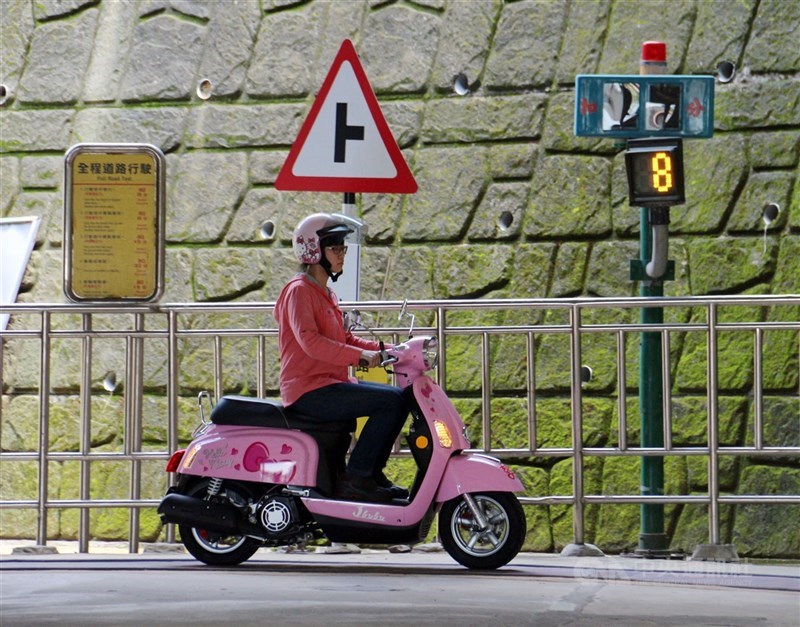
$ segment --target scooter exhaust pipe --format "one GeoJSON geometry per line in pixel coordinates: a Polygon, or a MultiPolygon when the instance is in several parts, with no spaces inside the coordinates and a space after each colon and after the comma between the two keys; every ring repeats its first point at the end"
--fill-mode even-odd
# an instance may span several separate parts
{"type": "Polygon", "coordinates": [[[200,499],[176,493],[170,493],[163,498],[157,510],[161,517],[162,522],[188,525],[212,531],[225,532],[241,531],[242,524],[240,514],[233,506],[222,503],[214,503],[200,499]]]}

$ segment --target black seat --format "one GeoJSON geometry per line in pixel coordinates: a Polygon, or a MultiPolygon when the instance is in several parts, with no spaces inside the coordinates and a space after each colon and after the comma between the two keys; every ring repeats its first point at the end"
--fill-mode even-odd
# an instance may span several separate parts
{"type": "Polygon", "coordinates": [[[281,403],[265,399],[237,396],[223,396],[212,410],[210,418],[213,424],[284,428],[298,429],[303,431],[334,432],[354,432],[357,424],[354,419],[342,421],[321,421],[284,407],[281,403]]]}
{"type": "Polygon", "coordinates": [[[223,396],[212,410],[210,417],[213,424],[297,429],[306,433],[316,440],[319,450],[317,478],[317,488],[321,493],[332,494],[337,478],[345,470],[345,458],[351,442],[351,433],[356,430],[356,419],[326,422],[295,412],[278,402],[264,399],[239,396],[223,396]]]}

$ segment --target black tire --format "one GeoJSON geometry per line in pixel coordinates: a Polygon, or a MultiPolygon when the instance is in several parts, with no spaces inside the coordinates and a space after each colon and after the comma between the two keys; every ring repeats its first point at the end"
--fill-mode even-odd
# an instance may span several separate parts
{"type": "Polygon", "coordinates": [[[526,532],[526,522],[524,512],[518,500],[512,493],[503,492],[471,493],[475,504],[488,523],[487,529],[480,531],[472,511],[464,497],[460,496],[444,503],[439,514],[439,532],[442,545],[450,556],[461,564],[471,569],[496,569],[506,564],[514,558],[522,547],[526,532]]]}
{"type": "MultiPolygon", "coordinates": [[[[189,553],[198,560],[208,565],[217,566],[232,566],[240,564],[250,558],[261,545],[257,540],[241,535],[237,535],[205,530],[187,525],[179,525],[178,528],[182,542],[189,553]]],[[[245,500],[251,497],[250,491],[244,486],[235,482],[227,481],[222,484],[219,495],[232,492],[245,500]]],[[[192,485],[186,492],[187,496],[202,498],[206,495],[209,483],[209,479],[203,479],[192,485]]]]}

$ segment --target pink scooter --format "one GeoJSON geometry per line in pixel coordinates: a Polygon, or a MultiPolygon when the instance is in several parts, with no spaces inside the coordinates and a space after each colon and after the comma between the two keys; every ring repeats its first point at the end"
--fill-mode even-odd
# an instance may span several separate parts
{"type": "Polygon", "coordinates": [[[200,395],[202,421],[188,447],[173,454],[166,469],[179,474],[157,509],[164,523],[177,523],[183,544],[192,556],[209,565],[236,565],[250,558],[262,546],[302,545],[322,536],[331,541],[374,544],[417,544],[425,539],[438,510],[440,541],[447,552],[459,563],[471,569],[496,569],[515,558],[526,536],[525,514],[514,493],[524,489],[514,472],[495,458],[464,451],[470,447],[463,421],[443,390],[424,373],[434,368],[438,355],[436,339],[418,337],[389,348],[384,366],[392,364],[398,385],[408,389],[411,421],[407,442],[418,469],[408,499],[380,503],[339,500],[332,497],[336,477],[342,470],[355,422],[321,423],[294,413],[277,402],[234,396],[223,397],[213,408],[206,422],[200,395]]]}

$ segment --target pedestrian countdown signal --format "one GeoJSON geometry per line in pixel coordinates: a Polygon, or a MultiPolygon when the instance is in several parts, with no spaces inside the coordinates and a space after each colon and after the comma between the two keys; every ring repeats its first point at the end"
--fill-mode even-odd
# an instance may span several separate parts
{"type": "Polygon", "coordinates": [[[685,203],[685,196],[682,145],[682,140],[678,138],[628,140],[628,148],[625,154],[626,168],[629,186],[629,198],[631,206],[656,207],[667,207],[685,203]]]}

